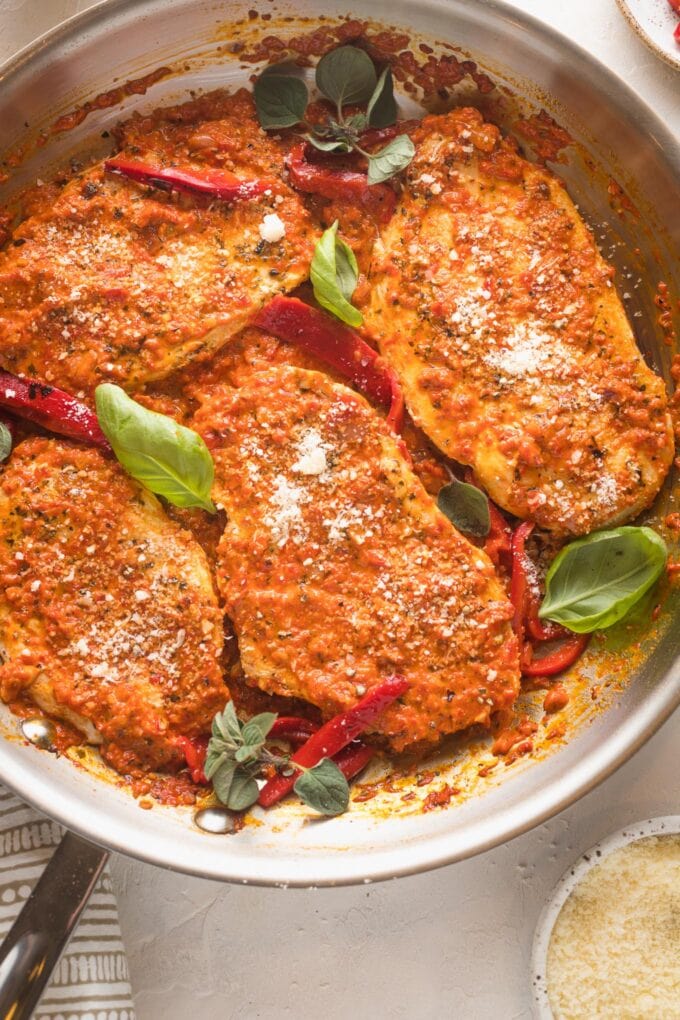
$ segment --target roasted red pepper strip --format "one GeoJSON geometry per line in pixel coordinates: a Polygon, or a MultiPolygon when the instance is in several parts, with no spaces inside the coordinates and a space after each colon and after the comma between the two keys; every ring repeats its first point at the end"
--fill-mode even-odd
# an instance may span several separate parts
{"type": "Polygon", "coordinates": [[[85,404],[66,392],[34,380],[20,378],[0,369],[0,407],[10,410],[19,417],[36,423],[53,432],[110,450],[109,444],[100,427],[95,413],[85,404]]]}
{"type": "Polygon", "coordinates": [[[484,544],[484,550],[495,565],[502,565],[511,570],[512,558],[512,529],[499,509],[489,500],[490,529],[484,544]]]}
{"type": "MultiPolygon", "coordinates": [[[[320,728],[290,759],[292,765],[299,764],[310,769],[324,758],[335,756],[373,724],[377,717],[396,699],[408,690],[409,684],[404,677],[392,676],[372,689],[352,708],[334,717],[320,728]]],[[[291,791],[300,774],[296,769],[291,776],[278,775],[267,782],[260,792],[258,803],[264,807],[271,807],[291,791]]]]}
{"type": "Polygon", "coordinates": [[[559,624],[549,620],[543,620],[538,615],[540,603],[535,596],[529,599],[529,605],[526,620],[526,627],[531,638],[537,641],[552,641],[570,637],[574,634],[566,628],[559,624]]]}
{"type": "Polygon", "coordinates": [[[531,586],[529,575],[529,563],[525,549],[525,544],[534,527],[533,522],[522,522],[515,531],[512,538],[512,568],[510,596],[514,609],[513,626],[520,642],[520,664],[523,676],[551,676],[564,671],[576,662],[587,646],[590,635],[576,635],[556,623],[541,620],[538,616],[539,601],[531,586]],[[539,642],[561,640],[560,645],[545,656],[533,659],[534,649],[530,641],[525,641],[527,630],[530,637],[539,642]]]}
{"type": "Polygon", "coordinates": [[[525,631],[525,625],[529,607],[530,592],[525,544],[534,527],[533,522],[524,522],[517,527],[512,537],[512,568],[510,588],[510,598],[514,608],[513,627],[521,645],[524,639],[525,631]]]}
{"type": "Polygon", "coordinates": [[[375,753],[375,749],[366,745],[359,741],[355,741],[332,758],[347,780],[351,779],[364,769],[375,753]]]}
{"type": "Polygon", "coordinates": [[[361,148],[370,148],[374,145],[384,144],[390,141],[399,135],[406,134],[409,130],[413,130],[419,126],[419,122],[415,120],[408,120],[399,122],[393,125],[383,128],[370,128],[363,132],[360,137],[361,148]]]}
{"type": "Polygon", "coordinates": [[[226,171],[208,169],[185,171],[172,167],[161,167],[123,158],[113,158],[105,161],[104,170],[156,188],[206,196],[228,202],[252,199],[261,195],[268,190],[276,190],[276,181],[259,179],[243,180],[226,171]]]}
{"type": "Polygon", "coordinates": [[[551,676],[562,672],[574,664],[584,651],[588,644],[590,638],[590,634],[572,634],[570,638],[565,639],[557,648],[545,655],[535,659],[525,651],[522,663],[522,673],[527,676],[551,676]]]}
{"type": "Polygon", "coordinates": [[[331,200],[337,199],[357,202],[379,212],[380,219],[386,221],[390,219],[396,206],[396,194],[392,187],[384,183],[369,185],[367,173],[351,170],[334,169],[326,165],[310,162],[306,158],[306,143],[300,143],[292,148],[286,161],[292,184],[297,190],[318,195],[331,200]]]}
{"type": "Polygon", "coordinates": [[[177,742],[184,755],[193,782],[202,785],[207,785],[208,781],[204,771],[207,753],[209,739],[207,736],[192,738],[180,737],[177,742]]]}
{"type": "Polygon", "coordinates": [[[404,405],[401,387],[395,373],[371,347],[352,329],[296,298],[277,296],[255,316],[253,324],[277,337],[312,353],[351,381],[372,400],[389,407],[388,422],[397,433],[403,424],[404,405]]]}
{"type": "MultiPolygon", "coordinates": [[[[389,377],[391,392],[390,408],[386,419],[388,424],[396,434],[400,434],[404,423],[405,406],[403,394],[400,383],[396,374],[393,369],[387,367],[386,371],[389,377]]],[[[410,462],[410,456],[404,446],[404,454],[410,462]]]]}
{"type": "Polygon", "coordinates": [[[278,738],[297,743],[303,743],[319,729],[319,725],[309,720],[302,717],[287,717],[283,716],[276,719],[268,734],[267,739],[274,738],[278,738]]]}

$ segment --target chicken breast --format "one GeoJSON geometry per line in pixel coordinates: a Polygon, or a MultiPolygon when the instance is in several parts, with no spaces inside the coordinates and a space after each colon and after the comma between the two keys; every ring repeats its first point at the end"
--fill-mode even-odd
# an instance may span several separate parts
{"type": "Polygon", "coordinates": [[[251,98],[244,92],[232,97],[222,95],[218,106],[192,104],[175,111],[176,121],[169,120],[170,112],[134,121],[123,134],[125,158],[159,167],[172,166],[200,174],[205,168],[226,170],[243,180],[262,179],[273,182],[265,195],[232,203],[160,191],[105,172],[101,163],[71,180],[57,197],[21,224],[7,250],[0,255],[0,363],[5,367],[76,391],[91,391],[102,381],[114,381],[129,388],[162,378],[188,360],[221,347],[271,296],[294,288],[307,277],[315,239],[311,221],[299,197],[282,181],[283,155],[258,127],[251,98]],[[220,141],[228,140],[227,152],[219,149],[220,141]],[[212,114],[222,119],[205,121],[212,114]]]}
{"type": "Polygon", "coordinates": [[[176,738],[207,732],[213,716],[228,699],[219,664],[222,641],[222,619],[204,554],[189,532],[167,518],[156,498],[132,481],[116,463],[95,450],[49,439],[31,438],[18,445],[0,479],[0,641],[6,662],[0,667],[0,695],[6,702],[27,696],[45,710],[76,725],[91,740],[102,743],[102,754],[119,772],[179,765],[183,757],[176,738]]]}
{"type": "Polygon", "coordinates": [[[487,726],[494,711],[512,706],[519,689],[518,649],[509,623],[513,611],[488,558],[455,530],[409,468],[386,424],[361,396],[319,372],[291,367],[280,367],[254,375],[240,390],[214,388],[199,410],[194,423],[211,447],[217,470],[213,498],[226,509],[227,525],[218,550],[217,582],[237,634],[243,668],[248,681],[268,692],[300,697],[319,707],[326,717],[342,711],[391,674],[404,674],[412,684],[410,690],[380,718],[379,729],[396,751],[415,744],[426,745],[477,722],[487,726]]]}
{"type": "Polygon", "coordinates": [[[663,382],[645,365],[612,282],[613,276],[559,179],[521,158],[514,145],[472,109],[458,109],[446,115],[427,117],[413,135],[417,150],[396,215],[382,232],[371,270],[371,298],[365,324],[401,377],[409,410],[415,420],[446,455],[472,468],[481,484],[502,508],[558,533],[580,534],[631,518],[654,500],[673,457],[672,431],[663,382]]]}

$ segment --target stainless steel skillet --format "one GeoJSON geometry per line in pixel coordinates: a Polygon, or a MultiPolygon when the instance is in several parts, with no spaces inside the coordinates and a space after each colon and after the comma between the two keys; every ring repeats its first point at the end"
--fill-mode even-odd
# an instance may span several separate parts
{"type": "MultiPolygon", "coordinates": [[[[143,813],[128,794],[93,774],[11,739],[0,741],[0,779],[36,807],[93,843],[163,866],[211,878],[260,884],[329,885],[380,879],[439,866],[492,847],[546,819],[599,782],[639,747],[680,702],[680,668],[674,663],[680,614],[678,599],[669,598],[654,637],[629,667],[630,679],[606,711],[587,715],[558,751],[495,774],[462,803],[442,812],[406,814],[388,798],[357,806],[343,818],[318,824],[291,806],[232,837],[208,836],[192,825],[190,813],[163,808],[143,813]]],[[[668,378],[670,351],[659,341],[652,290],[659,278],[680,289],[677,253],[680,248],[680,143],[626,85],[583,52],[542,25],[504,5],[476,0],[396,0],[370,3],[369,16],[430,40],[446,40],[470,54],[500,85],[512,88],[529,108],[548,107],[598,165],[597,174],[587,173],[583,156],[575,149],[560,170],[585,214],[603,236],[604,248],[620,240],[613,257],[624,264],[635,245],[648,269],[632,300],[639,340],[646,354],[668,378]],[[639,219],[616,218],[608,202],[607,180],[611,176],[629,192],[639,210],[639,219]]],[[[188,91],[245,82],[253,68],[244,69],[230,48],[229,24],[247,16],[250,3],[220,5],[204,0],[109,0],[58,28],[18,56],[0,72],[0,122],[3,126],[2,148],[8,148],[88,98],[166,64],[183,70],[153,87],[149,94],[91,114],[76,131],[52,137],[15,176],[16,183],[39,176],[43,168],[92,143],[126,111],[177,99],[188,91]]],[[[310,29],[293,22],[277,28],[276,15],[340,17],[347,11],[341,3],[299,0],[289,7],[265,5],[274,18],[265,28],[266,34],[286,34],[310,29]]],[[[6,713],[1,721],[7,735],[17,734],[17,721],[6,713]]]]}

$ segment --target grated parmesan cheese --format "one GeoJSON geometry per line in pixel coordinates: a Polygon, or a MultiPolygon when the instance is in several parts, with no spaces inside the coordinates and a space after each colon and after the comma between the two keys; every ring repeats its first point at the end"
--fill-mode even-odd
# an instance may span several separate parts
{"type": "Polygon", "coordinates": [[[261,239],[270,243],[274,243],[282,240],[286,233],[286,226],[277,213],[271,213],[264,216],[263,220],[259,225],[259,231],[261,239]]]}
{"type": "Polygon", "coordinates": [[[310,495],[301,487],[291,483],[284,475],[280,474],[274,478],[274,490],[270,498],[271,511],[264,517],[264,521],[270,528],[280,548],[292,537],[300,541],[302,518],[301,505],[310,501],[310,495]]]}
{"type": "Polygon", "coordinates": [[[308,429],[302,436],[297,445],[298,458],[291,467],[294,472],[308,475],[322,475],[327,469],[326,449],[327,445],[322,440],[320,433],[315,429],[308,429]]]}
{"type": "Polygon", "coordinates": [[[555,370],[568,364],[570,359],[569,353],[563,345],[547,334],[537,330],[527,323],[521,323],[505,339],[507,347],[491,350],[484,358],[484,362],[506,376],[517,378],[541,374],[548,370],[555,370]]]}
{"type": "Polygon", "coordinates": [[[616,505],[619,489],[616,479],[610,474],[603,472],[596,482],[590,486],[591,491],[601,505],[605,507],[612,507],[616,505]]]}
{"type": "Polygon", "coordinates": [[[680,1015],[680,834],[670,834],[640,839],[608,854],[601,862],[589,870],[567,899],[557,919],[548,949],[547,980],[550,1004],[556,1020],[642,1020],[676,1020],[680,1015]]]}

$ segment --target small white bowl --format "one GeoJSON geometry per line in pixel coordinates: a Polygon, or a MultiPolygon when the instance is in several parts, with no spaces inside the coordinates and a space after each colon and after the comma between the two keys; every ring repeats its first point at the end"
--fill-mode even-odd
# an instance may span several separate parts
{"type": "Polygon", "coordinates": [[[617,0],[618,6],[631,27],[646,46],[659,57],[676,69],[680,69],[680,46],[676,42],[673,34],[678,21],[667,0],[617,0]]]}
{"type": "Polygon", "coordinates": [[[676,834],[680,833],[680,815],[669,815],[633,823],[614,833],[584,853],[564,874],[555,888],[551,897],[539,917],[532,948],[532,996],[533,1014],[536,1020],[555,1020],[549,1001],[547,975],[548,948],[555,923],[564,903],[589,870],[601,862],[612,852],[645,837],[676,834]]]}

